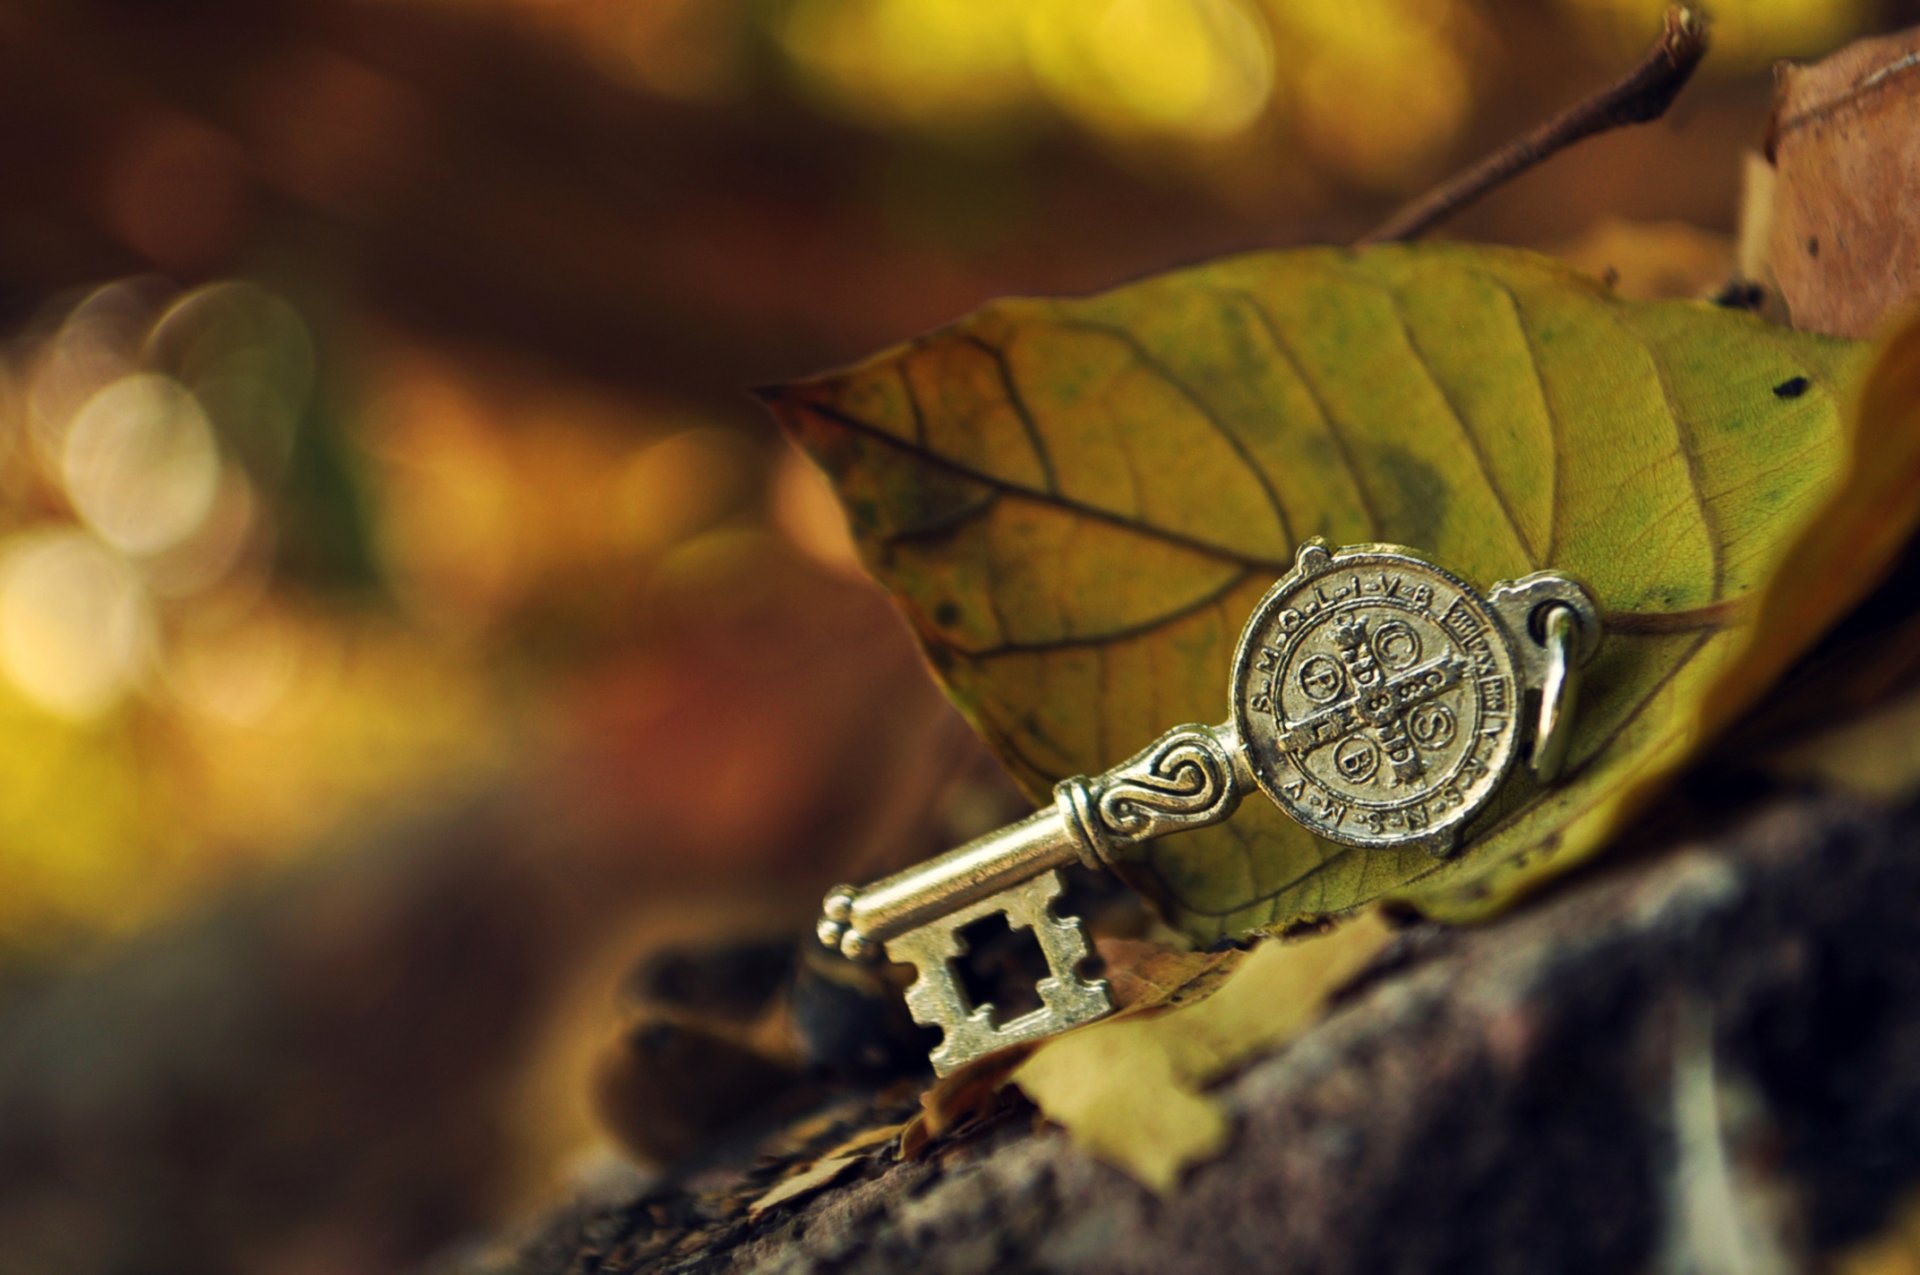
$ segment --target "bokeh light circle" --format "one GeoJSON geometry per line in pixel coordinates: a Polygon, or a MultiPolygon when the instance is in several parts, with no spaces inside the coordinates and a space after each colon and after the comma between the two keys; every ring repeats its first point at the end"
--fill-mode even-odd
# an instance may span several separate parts
{"type": "Polygon", "coordinates": [[[61,528],[28,532],[14,538],[0,553],[0,665],[15,688],[42,708],[67,718],[93,718],[115,705],[136,682],[144,666],[151,637],[150,603],[136,569],[120,554],[79,528],[61,528]]]}
{"type": "Polygon", "coordinates": [[[208,420],[194,396],[173,379],[145,372],[118,378],[88,399],[69,426],[61,453],[61,474],[67,494],[79,516],[111,545],[133,554],[144,555],[162,552],[193,535],[211,511],[220,484],[221,468],[217,445],[208,420]]]}

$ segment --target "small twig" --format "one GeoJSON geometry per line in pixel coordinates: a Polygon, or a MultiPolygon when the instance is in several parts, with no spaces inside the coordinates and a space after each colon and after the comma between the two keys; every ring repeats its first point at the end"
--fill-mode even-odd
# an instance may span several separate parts
{"type": "Polygon", "coordinates": [[[1675,5],[1666,11],[1662,36],[1641,62],[1622,80],[1581,101],[1508,144],[1395,213],[1388,220],[1356,241],[1360,244],[1410,240],[1422,234],[1494,188],[1584,138],[1610,129],[1658,120],[1687,81],[1707,50],[1706,22],[1697,9],[1675,5]]]}

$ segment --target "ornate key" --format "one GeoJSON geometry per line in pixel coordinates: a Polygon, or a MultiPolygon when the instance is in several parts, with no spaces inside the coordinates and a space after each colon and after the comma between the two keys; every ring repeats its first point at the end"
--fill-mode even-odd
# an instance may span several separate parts
{"type": "Polygon", "coordinates": [[[946,1037],[930,1058],[941,1075],[984,1053],[1103,1017],[1113,1007],[1105,981],[1084,979],[1077,968],[1090,951],[1082,922],[1054,911],[1063,866],[1107,868],[1127,845],[1226,820],[1254,788],[1321,837],[1364,848],[1423,847],[1438,857],[1453,853],[1467,824],[1485,808],[1525,748],[1535,774],[1551,783],[1564,760],[1581,667],[1600,645],[1599,612],[1577,582],[1545,572],[1498,584],[1485,596],[1451,573],[1400,546],[1361,545],[1332,550],[1316,538],[1300,546],[1293,569],[1262,598],[1242,632],[1231,667],[1229,722],[1175,727],[1129,761],[1099,775],[1062,780],[1050,808],[871,885],[838,887],[826,896],[818,934],[824,945],[860,960],[884,954],[919,971],[906,999],[917,1022],[943,1027],[946,1037]],[[960,930],[995,911],[1034,934],[1050,971],[1036,986],[1041,1008],[1000,1025],[991,1004],[969,1005],[952,964],[965,953],[960,930]]]}

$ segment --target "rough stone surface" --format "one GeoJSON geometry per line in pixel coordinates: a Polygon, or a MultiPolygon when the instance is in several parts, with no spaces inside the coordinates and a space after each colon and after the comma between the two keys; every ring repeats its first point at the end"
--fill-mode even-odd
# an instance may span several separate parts
{"type": "Polygon", "coordinates": [[[1238,1131],[1226,1155],[1193,1171],[1176,1194],[1159,1199],[1014,1107],[973,1134],[911,1163],[880,1155],[862,1174],[790,1207],[749,1217],[750,1183],[692,1183],[554,1219],[531,1245],[459,1268],[472,1271],[980,1272],[1017,1269],[1122,1272],[1282,1269],[1293,1273],[1716,1270],[1734,1249],[1791,1267],[1873,1233],[1920,1176],[1920,945],[1911,937],[1920,902],[1920,836],[1909,811],[1874,810],[1833,797],[1775,796],[1712,838],[1620,860],[1495,925],[1462,933],[1415,927],[1349,989],[1317,1029],[1222,1085],[1238,1131]]]}

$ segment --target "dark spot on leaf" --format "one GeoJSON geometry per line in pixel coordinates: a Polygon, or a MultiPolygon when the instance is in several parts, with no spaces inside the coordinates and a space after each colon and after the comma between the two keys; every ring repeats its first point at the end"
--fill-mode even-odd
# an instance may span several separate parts
{"type": "Polygon", "coordinates": [[[943,627],[951,627],[957,624],[961,617],[961,611],[958,605],[951,600],[943,600],[934,608],[933,617],[936,623],[943,627]]]}
{"type": "Polygon", "coordinates": [[[1773,392],[1776,397],[1783,399],[1794,399],[1803,395],[1810,386],[1810,381],[1804,376],[1795,376],[1773,387],[1773,392]]]}
{"type": "Polygon", "coordinates": [[[1407,449],[1393,446],[1372,448],[1371,459],[1392,493],[1387,508],[1396,516],[1408,544],[1431,544],[1437,541],[1446,512],[1450,494],[1446,481],[1436,469],[1407,449]]]}
{"type": "Polygon", "coordinates": [[[1819,255],[1820,245],[1817,237],[1809,237],[1806,246],[1807,254],[1811,257],[1816,257],[1819,255]]]}

